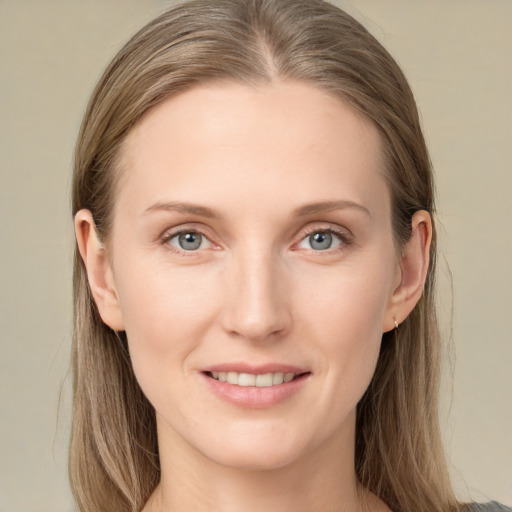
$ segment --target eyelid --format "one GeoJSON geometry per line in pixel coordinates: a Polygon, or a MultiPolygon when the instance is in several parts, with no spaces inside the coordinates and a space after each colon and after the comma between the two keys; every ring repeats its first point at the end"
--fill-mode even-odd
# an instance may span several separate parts
{"type": "Polygon", "coordinates": [[[322,250],[308,249],[302,249],[315,254],[331,254],[337,252],[341,252],[347,248],[353,241],[353,234],[346,228],[327,223],[316,223],[300,231],[299,235],[300,239],[293,247],[296,247],[311,235],[318,232],[324,232],[331,233],[337,237],[341,242],[338,246],[331,249],[322,250]]]}
{"type": "Polygon", "coordinates": [[[194,256],[206,250],[215,250],[219,248],[219,245],[212,240],[212,236],[207,233],[208,230],[203,227],[198,227],[195,223],[185,224],[170,228],[165,230],[159,238],[161,244],[165,246],[168,251],[186,256],[194,256]],[[208,240],[212,247],[206,249],[190,250],[188,251],[172,245],[168,242],[182,233],[197,233],[208,240]]]}

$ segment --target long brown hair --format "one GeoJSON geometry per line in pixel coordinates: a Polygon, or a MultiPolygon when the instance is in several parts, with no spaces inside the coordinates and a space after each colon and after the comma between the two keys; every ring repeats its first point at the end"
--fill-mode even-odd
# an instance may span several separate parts
{"type": "MultiPolygon", "coordinates": [[[[100,237],[108,241],[119,173],[123,171],[119,153],[128,132],[147,111],[167,97],[209,81],[227,81],[255,85],[290,79],[310,84],[342,98],[374,122],[383,141],[387,165],[385,173],[391,194],[394,237],[398,248],[409,239],[412,214],[419,210],[435,211],[431,167],[413,95],[401,70],[390,55],[364,27],[340,9],[321,0],[193,0],[175,6],[141,29],[114,58],[94,91],[83,120],[76,147],[72,200],[73,215],[81,208],[91,209],[100,237]]],[[[434,281],[436,261],[436,239],[434,230],[429,271],[422,299],[398,330],[384,335],[374,378],[358,406],[355,467],[359,481],[397,512],[455,511],[459,509],[450,485],[438,424],[438,393],[440,341],[434,302],[434,281]]],[[[81,512],[140,511],[158,482],[160,474],[154,410],[138,386],[133,373],[124,333],[115,333],[101,321],[88,286],[85,268],[77,250],[74,265],[74,330],[73,361],[74,383],[73,421],[69,465],[72,488],[81,512]]]]}

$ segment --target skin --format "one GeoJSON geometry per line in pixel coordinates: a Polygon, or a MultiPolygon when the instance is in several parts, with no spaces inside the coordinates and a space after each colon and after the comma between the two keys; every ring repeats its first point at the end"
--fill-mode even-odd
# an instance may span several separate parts
{"type": "Polygon", "coordinates": [[[328,511],[389,510],[379,499],[357,486],[354,467],[355,408],[373,376],[382,335],[407,316],[421,296],[427,266],[432,223],[427,212],[417,212],[412,221],[412,237],[400,253],[392,243],[390,196],[385,181],[380,137],[372,124],[343,102],[307,84],[280,82],[260,88],[222,84],[195,88],[167,100],[149,112],[129,133],[123,149],[123,174],[118,187],[113,227],[107,248],[98,241],[90,212],[83,210],[76,215],[76,235],[100,315],[111,328],[126,331],[136,377],[156,411],[163,478],[144,511],[328,511]],[[299,391],[276,405],[253,410],[237,406],[215,395],[205,383],[204,367],[227,362],[286,363],[311,372],[299,391]],[[199,250],[181,250],[176,230],[201,232],[204,237],[199,250]],[[334,230],[331,248],[319,250],[309,235],[334,230]],[[178,201],[212,209],[213,217],[200,210],[186,211],[168,206],[178,201]],[[306,204],[342,201],[335,207],[298,212],[306,204]]]}

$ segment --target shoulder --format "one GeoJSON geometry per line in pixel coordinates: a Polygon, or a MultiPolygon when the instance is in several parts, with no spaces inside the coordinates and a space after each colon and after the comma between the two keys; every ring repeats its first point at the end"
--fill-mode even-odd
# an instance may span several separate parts
{"type": "Polygon", "coordinates": [[[473,503],[469,504],[464,508],[464,512],[512,512],[512,509],[501,504],[497,502],[493,501],[488,503],[473,503]]]}

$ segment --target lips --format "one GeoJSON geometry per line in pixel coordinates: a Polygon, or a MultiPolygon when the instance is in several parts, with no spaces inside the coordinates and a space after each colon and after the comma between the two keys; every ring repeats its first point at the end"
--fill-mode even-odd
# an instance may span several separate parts
{"type": "Polygon", "coordinates": [[[201,372],[211,390],[220,398],[239,407],[260,409],[275,406],[298,392],[309,379],[311,373],[305,369],[289,365],[275,364],[268,364],[256,366],[245,364],[234,363],[211,366],[201,372]]]}

